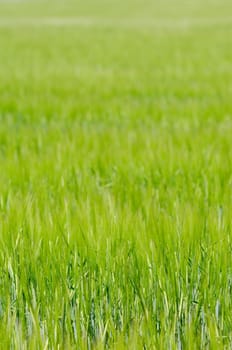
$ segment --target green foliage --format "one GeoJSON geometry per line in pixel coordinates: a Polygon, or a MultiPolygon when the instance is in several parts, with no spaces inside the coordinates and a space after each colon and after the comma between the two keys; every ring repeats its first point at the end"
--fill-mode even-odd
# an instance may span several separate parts
{"type": "Polygon", "coordinates": [[[35,2],[0,3],[0,288],[0,349],[230,349],[232,345],[232,259],[231,250],[232,174],[231,33],[231,23],[227,16],[229,1],[197,1],[191,5],[183,0],[157,2],[128,1],[89,1],[83,2],[35,2]]]}

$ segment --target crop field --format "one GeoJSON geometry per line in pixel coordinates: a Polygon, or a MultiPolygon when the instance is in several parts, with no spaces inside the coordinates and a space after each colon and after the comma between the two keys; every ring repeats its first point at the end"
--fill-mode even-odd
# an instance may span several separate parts
{"type": "Polygon", "coordinates": [[[232,349],[232,14],[232,3],[228,0],[76,0],[26,1],[0,0],[0,349],[94,349],[145,349],[191,349],[232,349]]]}

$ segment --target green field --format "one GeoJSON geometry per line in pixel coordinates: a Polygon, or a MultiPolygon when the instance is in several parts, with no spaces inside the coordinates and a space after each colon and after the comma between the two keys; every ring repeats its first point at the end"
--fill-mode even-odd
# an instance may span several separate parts
{"type": "Polygon", "coordinates": [[[232,15],[232,2],[224,0],[155,0],[19,1],[0,1],[0,349],[178,349],[232,349],[232,15]]]}

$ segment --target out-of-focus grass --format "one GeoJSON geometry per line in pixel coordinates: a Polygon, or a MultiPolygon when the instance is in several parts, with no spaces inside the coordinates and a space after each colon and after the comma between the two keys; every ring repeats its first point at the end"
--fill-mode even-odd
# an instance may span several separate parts
{"type": "Polygon", "coordinates": [[[88,0],[83,1],[77,0],[69,0],[65,1],[59,0],[50,0],[49,2],[45,0],[1,0],[0,3],[1,8],[0,17],[8,16],[19,17],[31,16],[35,17],[58,16],[68,17],[79,16],[84,16],[101,18],[105,17],[114,18],[140,18],[151,19],[163,17],[164,18],[193,18],[212,17],[217,18],[223,16],[230,17],[231,4],[230,0],[225,0],[221,1],[215,0],[205,0],[203,5],[201,0],[194,1],[182,0],[159,0],[155,1],[151,0],[128,0],[124,1],[112,0],[96,0],[98,1],[88,0]]]}
{"type": "Polygon", "coordinates": [[[193,4],[177,1],[163,3],[115,2],[53,3],[46,4],[36,2],[0,3],[0,177],[0,336],[2,348],[94,348],[197,349],[202,348],[219,349],[231,347],[231,268],[232,122],[231,23],[222,20],[231,9],[228,2],[197,2],[193,4]],[[43,23],[42,16],[59,17],[72,16],[93,18],[89,25],[43,23]],[[42,20],[35,25],[25,20],[36,16],[42,20]],[[179,23],[188,17],[187,26],[179,23]],[[161,17],[169,23],[157,22],[161,17]],[[15,16],[23,21],[14,22],[15,16]]]}

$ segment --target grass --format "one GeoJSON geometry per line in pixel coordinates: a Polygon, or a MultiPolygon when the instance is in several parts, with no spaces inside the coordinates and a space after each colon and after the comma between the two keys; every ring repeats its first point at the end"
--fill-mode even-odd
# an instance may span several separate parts
{"type": "Polygon", "coordinates": [[[232,23],[228,15],[232,8],[229,1],[196,1],[191,3],[180,0],[159,2],[143,1],[97,1],[69,2],[0,2],[0,292],[0,349],[230,349],[232,345],[232,257],[231,253],[232,167],[231,40],[232,23]],[[51,23],[52,18],[58,19],[58,24],[51,23]],[[87,20],[87,25],[74,19],[87,20]]]}

